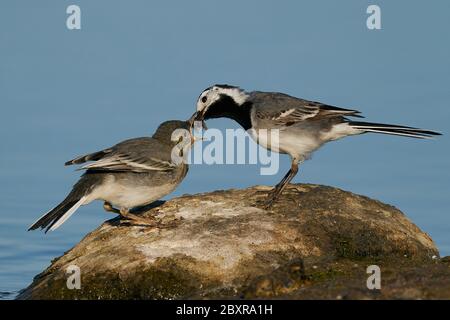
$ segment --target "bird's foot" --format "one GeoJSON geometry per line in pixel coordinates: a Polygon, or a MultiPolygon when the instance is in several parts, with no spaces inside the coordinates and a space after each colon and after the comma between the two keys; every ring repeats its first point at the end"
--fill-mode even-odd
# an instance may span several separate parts
{"type": "Polygon", "coordinates": [[[120,212],[121,218],[122,218],[126,219],[124,220],[121,219],[121,223],[130,223],[136,225],[140,225],[148,227],[154,227],[158,225],[158,224],[154,218],[146,218],[130,213],[128,209],[121,209],[120,212]]]}
{"type": "Polygon", "coordinates": [[[275,188],[268,192],[266,191],[257,191],[258,195],[260,193],[265,195],[265,198],[257,201],[257,204],[261,207],[266,210],[270,210],[278,199],[280,195],[280,192],[275,188]]]}
{"type": "Polygon", "coordinates": [[[269,195],[267,199],[263,202],[263,208],[266,210],[270,210],[278,199],[278,196],[280,196],[276,194],[274,195],[269,195]]]}

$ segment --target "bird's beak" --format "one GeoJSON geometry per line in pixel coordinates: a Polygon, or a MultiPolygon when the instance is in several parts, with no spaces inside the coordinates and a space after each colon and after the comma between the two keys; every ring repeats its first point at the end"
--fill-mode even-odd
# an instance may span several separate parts
{"type": "MultiPolygon", "coordinates": [[[[194,128],[197,121],[201,121],[203,130],[207,130],[208,129],[205,123],[204,118],[204,111],[196,111],[190,118],[188,121],[188,122],[190,125],[191,131],[195,130],[197,128],[194,128]]],[[[199,138],[200,137],[196,137],[194,133],[191,133],[191,145],[192,145],[197,141],[202,141],[204,140],[203,137],[199,138]]]]}
{"type": "Polygon", "coordinates": [[[195,122],[197,117],[198,117],[199,112],[197,111],[189,118],[188,122],[192,130],[193,125],[194,127],[194,122],[195,122]]]}
{"type": "Polygon", "coordinates": [[[205,123],[204,119],[205,111],[196,111],[190,118],[188,121],[190,123],[191,129],[193,128],[196,121],[201,121],[202,123],[202,127],[205,131],[206,130],[208,129],[205,123]]]}

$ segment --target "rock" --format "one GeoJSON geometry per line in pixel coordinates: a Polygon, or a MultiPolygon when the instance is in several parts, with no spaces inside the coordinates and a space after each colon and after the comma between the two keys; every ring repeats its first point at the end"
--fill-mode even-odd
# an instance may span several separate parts
{"type": "Polygon", "coordinates": [[[398,209],[375,200],[331,187],[312,185],[289,185],[281,199],[270,211],[263,210],[259,204],[265,198],[268,187],[254,187],[243,190],[231,190],[184,196],[173,199],[144,213],[158,222],[158,227],[127,225],[116,218],[104,223],[63,256],[55,259],[47,269],[36,277],[31,285],[20,293],[17,299],[167,299],[190,298],[270,298],[309,299],[320,298],[335,299],[360,298],[450,298],[450,264],[440,261],[438,251],[431,238],[416,226],[398,209]],[[380,265],[382,277],[382,290],[369,290],[366,285],[367,277],[366,268],[370,265],[380,265]],[[81,273],[81,289],[69,290],[66,285],[67,278],[66,269],[71,265],[79,266],[81,273]]]}

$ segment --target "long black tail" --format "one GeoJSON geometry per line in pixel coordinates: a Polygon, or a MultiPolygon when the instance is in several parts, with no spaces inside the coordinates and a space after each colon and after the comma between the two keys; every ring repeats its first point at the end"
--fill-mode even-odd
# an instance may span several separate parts
{"type": "Polygon", "coordinates": [[[424,139],[431,138],[434,136],[441,135],[441,133],[436,132],[417,128],[397,125],[383,124],[377,123],[361,122],[351,121],[347,123],[353,128],[367,132],[372,132],[386,134],[403,136],[424,139]]]}
{"type": "Polygon", "coordinates": [[[46,233],[50,230],[52,231],[56,229],[70,217],[83,203],[85,197],[74,197],[72,193],[57,206],[45,214],[29,227],[28,231],[35,230],[39,228],[43,229],[46,228],[45,233],[46,233]]]}

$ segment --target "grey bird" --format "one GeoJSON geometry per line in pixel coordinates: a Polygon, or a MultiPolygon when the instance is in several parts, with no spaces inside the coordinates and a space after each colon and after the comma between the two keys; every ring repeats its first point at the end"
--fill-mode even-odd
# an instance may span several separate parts
{"type": "Polygon", "coordinates": [[[95,200],[104,200],[104,210],[119,213],[121,217],[138,223],[149,224],[149,221],[130,212],[132,208],[141,207],[149,204],[172,192],[181,183],[188,171],[188,165],[183,161],[173,161],[181,158],[194,141],[190,131],[191,123],[173,120],[162,123],[151,137],[135,138],[121,142],[114,146],[97,152],[78,157],[65,163],[65,166],[90,162],[78,170],[87,170],[75,185],[72,190],[62,202],[32,224],[29,230],[44,229],[46,233],[54,230],[61,226],[81,205],[86,205],[95,200]],[[173,156],[173,152],[179,158],[173,156]]]}
{"type": "Polygon", "coordinates": [[[328,142],[348,136],[371,132],[424,139],[441,134],[433,131],[398,125],[353,121],[351,117],[363,118],[358,110],[345,109],[318,102],[303,99],[276,92],[263,92],[257,91],[247,92],[235,86],[225,85],[214,85],[204,90],[200,95],[197,101],[197,110],[191,118],[191,122],[223,117],[232,119],[239,123],[250,135],[255,141],[264,147],[273,151],[290,155],[292,161],[290,170],[270,193],[266,203],[266,207],[270,207],[297,173],[299,164],[309,158],[310,154],[328,142]],[[273,129],[278,129],[278,143],[271,142],[266,132],[273,129]],[[266,129],[264,135],[260,133],[262,129],[266,129]]]}

